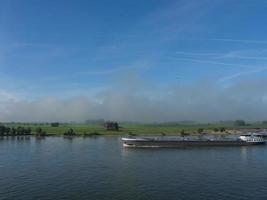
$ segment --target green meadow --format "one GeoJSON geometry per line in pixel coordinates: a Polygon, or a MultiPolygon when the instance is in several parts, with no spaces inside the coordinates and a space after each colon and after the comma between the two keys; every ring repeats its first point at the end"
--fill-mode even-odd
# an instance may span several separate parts
{"type": "Polygon", "coordinates": [[[49,135],[63,135],[72,128],[75,135],[87,136],[100,135],[120,135],[118,136],[134,135],[138,136],[139,135],[179,135],[182,133],[189,135],[204,133],[213,134],[231,134],[235,131],[246,131],[260,129],[267,129],[267,123],[255,123],[239,125],[232,123],[218,123],[196,124],[130,124],[124,123],[120,124],[120,128],[119,131],[108,131],[103,125],[97,124],[93,125],[89,124],[61,124],[57,127],[52,127],[51,124],[46,123],[42,124],[22,123],[6,123],[5,125],[9,127],[14,127],[16,128],[20,126],[26,128],[31,127],[31,133],[35,134],[37,128],[40,128],[49,135]]]}

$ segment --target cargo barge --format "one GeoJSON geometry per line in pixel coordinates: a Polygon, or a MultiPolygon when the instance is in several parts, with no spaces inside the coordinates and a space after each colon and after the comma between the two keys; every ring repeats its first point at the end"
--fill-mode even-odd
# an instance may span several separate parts
{"type": "Polygon", "coordinates": [[[150,137],[136,138],[122,138],[123,146],[126,147],[159,147],[170,148],[185,147],[204,146],[241,146],[256,145],[260,145],[265,144],[265,142],[262,137],[253,135],[242,135],[235,139],[189,139],[185,138],[181,139],[173,139],[161,137],[157,138],[150,137]]]}

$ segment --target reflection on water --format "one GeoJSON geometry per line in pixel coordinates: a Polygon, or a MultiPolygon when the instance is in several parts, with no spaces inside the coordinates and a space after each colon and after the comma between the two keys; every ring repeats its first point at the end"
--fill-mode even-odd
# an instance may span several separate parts
{"type": "Polygon", "coordinates": [[[246,163],[247,161],[247,147],[242,147],[244,146],[240,147],[241,153],[241,157],[243,162],[246,163]]]}
{"type": "Polygon", "coordinates": [[[72,138],[74,137],[19,137],[0,137],[0,199],[79,199],[124,199],[151,199],[155,200],[190,199],[204,200],[223,199],[267,199],[267,147],[210,147],[175,149],[133,149],[123,148],[120,139],[116,137],[72,138]]]}
{"type": "Polygon", "coordinates": [[[29,141],[31,140],[31,136],[0,136],[0,141],[6,142],[9,141],[17,142],[22,141],[29,141]]]}

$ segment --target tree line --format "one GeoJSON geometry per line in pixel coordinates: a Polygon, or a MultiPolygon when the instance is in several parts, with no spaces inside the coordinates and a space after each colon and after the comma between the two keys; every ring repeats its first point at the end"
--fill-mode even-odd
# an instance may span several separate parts
{"type": "MultiPolygon", "coordinates": [[[[30,127],[25,127],[21,126],[15,127],[9,127],[4,125],[0,125],[0,136],[22,136],[33,135],[32,128],[30,127]]],[[[47,135],[45,131],[42,130],[42,128],[38,127],[35,130],[35,135],[38,136],[43,136],[47,135]]]]}

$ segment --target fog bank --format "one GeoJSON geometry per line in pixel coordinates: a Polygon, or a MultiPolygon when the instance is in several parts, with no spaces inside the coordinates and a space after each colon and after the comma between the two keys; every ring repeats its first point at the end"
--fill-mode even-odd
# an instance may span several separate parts
{"type": "Polygon", "coordinates": [[[77,97],[63,100],[53,97],[47,97],[34,101],[20,100],[16,100],[11,97],[1,96],[0,107],[1,112],[0,117],[0,121],[17,121],[30,122],[45,121],[49,122],[53,121],[68,122],[73,121],[82,122],[88,119],[97,119],[102,118],[106,120],[131,121],[148,122],[165,122],[172,121],[193,120],[203,122],[211,121],[242,119],[252,121],[267,120],[267,80],[261,79],[259,80],[249,80],[238,82],[229,86],[225,87],[212,81],[195,83],[190,85],[171,85],[164,87],[158,87],[154,85],[132,84],[127,84],[121,83],[100,92],[94,97],[77,97]]]}

